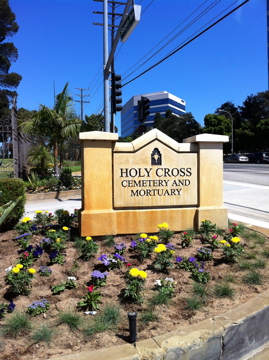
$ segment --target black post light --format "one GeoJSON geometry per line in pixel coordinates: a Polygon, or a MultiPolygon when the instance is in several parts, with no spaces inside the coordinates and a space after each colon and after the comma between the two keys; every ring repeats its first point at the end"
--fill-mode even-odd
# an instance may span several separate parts
{"type": "Polygon", "coordinates": [[[130,343],[135,343],[136,341],[137,332],[136,331],[136,323],[137,313],[135,312],[128,312],[127,315],[128,315],[129,323],[129,337],[130,343]]]}

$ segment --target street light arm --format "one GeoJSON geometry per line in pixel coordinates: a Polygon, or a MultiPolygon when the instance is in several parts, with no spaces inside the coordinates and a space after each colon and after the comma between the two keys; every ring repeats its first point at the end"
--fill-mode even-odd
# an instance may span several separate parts
{"type": "Polygon", "coordinates": [[[231,119],[231,131],[232,129],[231,136],[231,152],[233,156],[234,152],[234,141],[233,126],[233,118],[230,112],[222,109],[218,109],[218,112],[223,112],[229,114],[229,115],[231,119]]]}

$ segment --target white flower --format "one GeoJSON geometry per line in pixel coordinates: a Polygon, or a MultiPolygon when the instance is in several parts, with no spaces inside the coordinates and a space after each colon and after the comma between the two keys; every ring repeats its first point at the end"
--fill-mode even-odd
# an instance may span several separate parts
{"type": "Polygon", "coordinates": [[[6,270],[5,268],[6,273],[10,272],[12,268],[12,266],[8,267],[6,270]]]}
{"type": "Polygon", "coordinates": [[[97,312],[95,311],[85,311],[84,314],[89,315],[96,315],[97,312]]]}
{"type": "Polygon", "coordinates": [[[173,283],[174,281],[174,279],[172,278],[167,278],[169,277],[165,278],[165,281],[173,283]]]}
{"type": "Polygon", "coordinates": [[[162,286],[161,280],[156,280],[155,283],[155,285],[160,286],[162,286]]]}
{"type": "Polygon", "coordinates": [[[76,281],[77,280],[76,277],[69,277],[66,279],[76,281]]]}

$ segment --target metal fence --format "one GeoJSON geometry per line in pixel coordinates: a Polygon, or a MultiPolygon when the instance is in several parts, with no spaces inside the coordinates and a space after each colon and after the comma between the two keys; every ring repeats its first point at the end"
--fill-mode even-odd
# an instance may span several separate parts
{"type": "Polygon", "coordinates": [[[18,146],[19,146],[17,125],[16,110],[16,100],[14,99],[12,107],[8,115],[0,119],[0,178],[15,177],[19,177],[19,167],[18,146]]]}

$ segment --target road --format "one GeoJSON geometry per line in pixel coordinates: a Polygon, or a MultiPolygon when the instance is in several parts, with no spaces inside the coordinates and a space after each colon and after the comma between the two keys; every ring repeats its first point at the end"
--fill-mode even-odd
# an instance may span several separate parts
{"type": "Polygon", "coordinates": [[[238,221],[248,222],[255,225],[269,228],[269,164],[224,164],[224,205],[228,208],[229,218],[238,221]]]}

